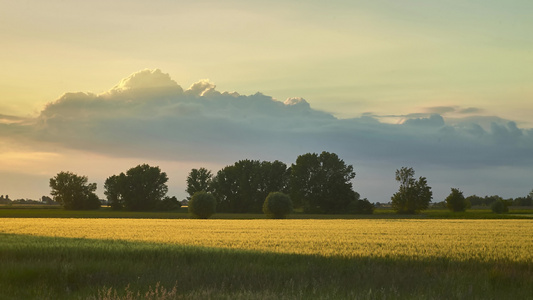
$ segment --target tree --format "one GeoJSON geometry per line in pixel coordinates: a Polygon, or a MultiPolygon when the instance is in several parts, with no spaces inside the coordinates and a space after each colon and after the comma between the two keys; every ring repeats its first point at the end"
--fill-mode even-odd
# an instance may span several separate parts
{"type": "Polygon", "coordinates": [[[61,204],[66,210],[81,210],[98,209],[101,204],[97,195],[93,192],[97,189],[96,183],[88,183],[88,178],[85,176],[79,176],[70,172],[60,172],[54,177],[50,179],[49,184],[52,190],[51,194],[54,198],[54,200],[61,204]]]}
{"type": "Polygon", "coordinates": [[[280,192],[271,192],[266,198],[263,205],[263,211],[269,218],[280,219],[285,219],[287,215],[292,212],[292,202],[290,198],[287,194],[280,192]]]}
{"type": "Polygon", "coordinates": [[[375,207],[369,200],[365,198],[363,199],[357,199],[359,198],[358,196],[356,200],[352,200],[348,208],[348,212],[352,214],[373,214],[375,207]]]}
{"type": "Polygon", "coordinates": [[[423,210],[427,209],[432,198],[431,187],[427,186],[427,181],[425,177],[421,177],[417,180],[413,179],[415,172],[413,168],[402,167],[400,170],[396,170],[396,181],[400,182],[399,191],[391,197],[392,205],[393,209],[395,209],[397,213],[404,214],[413,214],[418,213],[423,210]]]}
{"type": "Polygon", "coordinates": [[[491,209],[494,213],[503,214],[501,213],[506,213],[509,211],[508,206],[503,200],[500,199],[495,201],[491,204],[491,209]]]}
{"type": "Polygon", "coordinates": [[[168,196],[156,203],[156,210],[161,211],[170,211],[175,210],[181,208],[182,205],[175,196],[169,197],[168,196]]]}
{"type": "Polygon", "coordinates": [[[122,193],[124,189],[123,185],[126,181],[124,172],[119,175],[114,175],[107,178],[104,184],[104,189],[105,189],[104,193],[106,196],[109,204],[113,210],[119,210],[124,208],[124,202],[122,193]]]}
{"type": "Polygon", "coordinates": [[[309,153],[299,156],[296,161],[291,167],[290,188],[290,195],[293,202],[296,207],[302,207],[306,213],[340,213],[346,211],[351,201],[355,199],[355,193],[352,189],[352,185],[351,180],[356,176],[352,166],[347,164],[334,153],[324,151],[319,155],[315,153],[309,153]]]}
{"type": "Polygon", "coordinates": [[[158,202],[162,201],[168,192],[168,188],[166,184],[168,180],[166,173],[162,172],[159,167],[152,167],[146,164],[142,164],[128,170],[126,174],[114,175],[108,178],[105,183],[105,193],[110,204],[115,209],[124,209],[132,211],[147,211],[156,209],[158,202]]]}
{"type": "Polygon", "coordinates": [[[470,204],[471,206],[475,206],[486,205],[485,200],[485,199],[479,196],[475,195],[471,195],[471,196],[466,197],[466,199],[470,204]]]}
{"type": "Polygon", "coordinates": [[[199,169],[192,169],[187,178],[187,187],[186,191],[189,195],[189,199],[197,192],[202,191],[211,192],[211,184],[213,175],[210,171],[204,168],[199,169]]]}
{"type": "Polygon", "coordinates": [[[449,194],[445,200],[446,201],[446,205],[448,209],[454,212],[460,212],[465,211],[468,206],[468,203],[463,194],[460,190],[455,188],[451,188],[451,193],[449,194]]]}
{"type": "Polygon", "coordinates": [[[206,219],[213,215],[216,210],[216,201],[214,196],[210,193],[204,191],[200,191],[195,193],[191,198],[188,205],[188,211],[191,216],[195,218],[206,219]]]}
{"type": "Polygon", "coordinates": [[[532,198],[528,196],[526,197],[518,197],[513,200],[513,206],[532,206],[533,204],[533,198],[532,198]]]}
{"type": "Polygon", "coordinates": [[[211,189],[217,201],[217,210],[222,212],[243,213],[257,213],[262,211],[263,202],[270,192],[279,191],[286,191],[288,185],[289,173],[285,164],[279,161],[270,162],[266,161],[250,160],[241,160],[232,165],[221,169],[213,179],[211,185],[211,189]]]}

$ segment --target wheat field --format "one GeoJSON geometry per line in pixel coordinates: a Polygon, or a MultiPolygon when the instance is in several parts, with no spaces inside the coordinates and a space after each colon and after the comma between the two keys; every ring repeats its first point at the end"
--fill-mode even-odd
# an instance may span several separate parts
{"type": "Polygon", "coordinates": [[[59,237],[135,241],[257,251],[264,252],[344,257],[348,258],[361,257],[398,258],[416,260],[443,258],[456,261],[503,262],[533,262],[533,222],[526,220],[320,220],[197,220],[181,219],[175,220],[153,219],[14,219],[0,219],[0,232],[5,233],[52,237],[59,237]]]}

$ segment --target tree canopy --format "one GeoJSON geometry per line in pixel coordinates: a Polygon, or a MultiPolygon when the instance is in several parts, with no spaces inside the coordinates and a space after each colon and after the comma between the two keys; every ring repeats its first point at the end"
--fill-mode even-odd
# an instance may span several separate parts
{"type": "Polygon", "coordinates": [[[451,210],[451,211],[458,212],[465,211],[468,206],[468,202],[465,198],[461,190],[455,188],[451,188],[451,193],[449,194],[445,200],[446,202],[447,208],[451,210]]]}
{"type": "Polygon", "coordinates": [[[54,200],[61,204],[66,210],[81,210],[98,209],[101,205],[98,196],[94,193],[97,187],[96,183],[88,183],[88,178],[85,176],[79,176],[70,172],[60,172],[54,177],[50,179],[49,184],[52,190],[51,194],[54,198],[54,200]]]}
{"type": "Polygon", "coordinates": [[[352,166],[347,164],[334,153],[324,151],[320,155],[315,153],[309,153],[301,155],[297,158],[296,163],[291,166],[290,189],[290,195],[295,207],[302,207],[306,213],[338,213],[346,211],[351,201],[355,199],[356,195],[352,188],[351,180],[356,176],[352,166]]]}
{"type": "Polygon", "coordinates": [[[169,190],[166,184],[168,180],[166,173],[162,172],[159,167],[152,167],[146,164],[142,164],[130,169],[125,174],[115,175],[108,178],[105,183],[105,193],[110,204],[115,209],[123,209],[133,211],[147,211],[156,209],[159,202],[163,200],[169,190]]]}
{"type": "Polygon", "coordinates": [[[204,168],[200,168],[198,169],[192,169],[188,176],[186,181],[187,185],[186,191],[189,195],[189,199],[197,192],[204,191],[211,192],[212,187],[212,183],[211,185],[213,175],[210,171],[204,168]]]}
{"type": "Polygon", "coordinates": [[[217,201],[217,210],[221,212],[244,213],[258,213],[262,211],[263,202],[270,192],[281,191],[286,191],[287,189],[289,174],[286,165],[279,161],[240,160],[233,165],[227,166],[217,172],[211,183],[211,189],[217,201]]]}
{"type": "Polygon", "coordinates": [[[402,167],[400,170],[396,170],[396,179],[400,184],[399,191],[391,197],[393,210],[394,208],[397,213],[406,214],[413,214],[418,213],[423,210],[427,209],[432,198],[432,194],[431,187],[427,186],[427,181],[425,177],[421,177],[417,180],[414,179],[415,172],[413,168],[402,167]]]}

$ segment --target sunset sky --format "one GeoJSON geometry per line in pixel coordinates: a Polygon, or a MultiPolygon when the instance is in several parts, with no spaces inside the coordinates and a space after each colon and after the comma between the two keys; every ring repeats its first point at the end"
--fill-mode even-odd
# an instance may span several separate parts
{"type": "Polygon", "coordinates": [[[169,175],[170,194],[185,198],[185,178],[191,168],[206,167],[214,172],[240,159],[279,160],[291,165],[301,153],[328,151],[336,153],[355,169],[354,189],[373,202],[388,202],[398,186],[393,172],[403,166],[414,167],[417,176],[425,176],[434,192],[434,201],[442,201],[454,186],[468,195],[526,196],[533,188],[533,2],[529,0],[489,1],[425,1],[421,0],[331,1],[137,1],[14,1],[0,0],[0,193],[13,199],[26,198],[36,199],[49,194],[48,179],[61,171],[72,171],[98,184],[98,193],[102,198],[104,179],[142,163],[160,166],[169,175]]]}

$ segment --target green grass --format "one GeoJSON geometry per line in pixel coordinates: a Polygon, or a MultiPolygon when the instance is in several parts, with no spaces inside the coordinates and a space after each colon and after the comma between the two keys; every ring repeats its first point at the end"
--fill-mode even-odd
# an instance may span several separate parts
{"type": "MultiPolygon", "coordinates": [[[[58,206],[36,205],[15,205],[11,206],[0,206],[0,218],[122,218],[157,219],[177,219],[190,218],[185,206],[176,211],[168,212],[140,212],[114,211],[107,207],[100,208],[99,210],[87,211],[67,211],[58,206]]],[[[520,208],[514,209],[512,206],[509,213],[503,214],[495,214],[489,209],[472,209],[465,212],[459,212],[455,213],[445,209],[430,209],[416,215],[401,215],[397,214],[391,209],[376,209],[374,214],[370,215],[333,214],[325,215],[295,213],[288,215],[287,219],[399,219],[403,218],[408,219],[526,219],[533,218],[533,208],[520,208]]],[[[210,218],[217,219],[265,219],[264,214],[247,214],[217,213],[210,218]]]]}
{"type": "Polygon", "coordinates": [[[423,261],[397,257],[380,259],[367,257],[346,258],[266,253],[247,251],[107,240],[76,239],[0,234],[0,299],[118,299],[151,298],[146,293],[152,290],[153,299],[162,298],[166,295],[173,299],[529,299],[533,293],[533,262],[517,263],[501,262],[483,263],[476,261],[460,262],[438,258],[423,261]]]}

